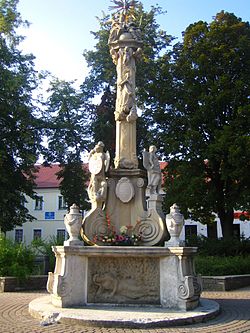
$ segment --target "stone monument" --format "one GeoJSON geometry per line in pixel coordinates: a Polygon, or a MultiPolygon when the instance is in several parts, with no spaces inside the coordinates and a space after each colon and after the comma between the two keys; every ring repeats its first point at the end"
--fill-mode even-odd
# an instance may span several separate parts
{"type": "Polygon", "coordinates": [[[140,245],[145,246],[159,245],[169,238],[161,206],[162,199],[159,193],[161,182],[161,175],[160,166],[155,153],[157,149],[152,145],[148,154],[144,153],[148,174],[148,180],[144,170],[138,169],[138,162],[136,150],[136,121],[138,117],[137,113],[135,89],[136,63],[141,57],[143,44],[140,31],[135,25],[132,19],[128,14],[130,3],[127,2],[128,7],[123,8],[121,13],[113,17],[109,40],[110,53],[117,71],[117,95],[114,115],[116,122],[116,153],[114,162],[115,168],[109,170],[107,179],[104,172],[105,153],[101,153],[103,157],[92,159],[97,153],[90,152],[90,166],[91,178],[88,192],[92,207],[83,222],[83,238],[87,244],[93,244],[102,245],[105,236],[113,232],[113,236],[119,236],[121,228],[126,227],[132,235],[140,235],[140,245]],[[145,194],[147,183],[150,191],[147,203],[145,194]],[[99,178],[97,190],[95,184],[99,178]]]}
{"type": "MultiPolygon", "coordinates": [[[[183,223],[183,218],[175,204],[166,218],[173,238],[168,244],[170,238],[162,208],[162,198],[160,190],[162,178],[155,145],[143,151],[143,163],[146,170],[139,170],[136,149],[136,125],[137,115],[135,89],[136,63],[140,58],[143,46],[140,31],[129,14],[132,7],[136,1],[119,1],[124,4],[119,13],[113,16],[109,40],[110,53],[117,70],[117,97],[114,115],[116,122],[116,154],[113,169],[109,168],[110,156],[102,142],[98,142],[89,155],[89,168],[91,175],[88,190],[91,209],[83,220],[81,232],[84,244],[77,240],[74,232],[70,231],[70,239],[62,246],[52,247],[57,259],[54,273],[49,273],[47,288],[51,296],[52,305],[58,307],[83,307],[99,305],[155,306],[173,310],[190,310],[198,307],[201,289],[200,279],[195,273],[193,259],[197,249],[190,247],[181,247],[178,239],[183,223]]],[[[73,206],[65,218],[65,223],[71,224],[79,218],[77,207],[73,206]]],[[[76,225],[73,229],[80,230],[76,225]]]]}

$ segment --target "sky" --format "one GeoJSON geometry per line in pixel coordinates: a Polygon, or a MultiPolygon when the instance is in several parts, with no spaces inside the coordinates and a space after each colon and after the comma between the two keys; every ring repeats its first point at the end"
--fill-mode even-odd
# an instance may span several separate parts
{"type": "MultiPolygon", "coordinates": [[[[35,62],[37,70],[47,70],[60,79],[68,81],[75,80],[81,84],[87,74],[88,70],[82,54],[85,49],[89,50],[94,48],[95,42],[94,37],[89,31],[97,31],[99,27],[97,17],[102,17],[102,11],[106,14],[110,12],[108,7],[113,4],[110,0],[19,0],[18,10],[21,14],[23,19],[28,20],[31,24],[29,28],[22,29],[21,34],[27,37],[20,47],[24,53],[32,53],[36,58],[35,62]]],[[[182,31],[190,24],[200,20],[211,22],[213,17],[219,12],[223,10],[233,13],[244,21],[250,21],[250,0],[168,0],[142,0],[145,9],[149,10],[152,5],[160,5],[167,13],[158,17],[157,21],[162,29],[181,40],[182,31]]]]}

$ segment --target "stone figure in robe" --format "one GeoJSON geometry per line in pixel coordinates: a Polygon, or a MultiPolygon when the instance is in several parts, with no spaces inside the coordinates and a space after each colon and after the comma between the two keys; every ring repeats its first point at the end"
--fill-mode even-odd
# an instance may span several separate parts
{"type": "Polygon", "coordinates": [[[131,117],[132,113],[137,119],[135,100],[135,69],[136,71],[135,62],[135,57],[133,49],[127,46],[122,48],[118,51],[117,68],[117,95],[115,117],[116,120],[126,120],[129,115],[129,120],[132,120],[131,117]]]}
{"type": "Polygon", "coordinates": [[[141,48],[139,47],[141,40],[141,35],[140,31],[133,22],[126,22],[125,17],[127,16],[120,13],[120,16],[113,16],[111,22],[112,26],[110,32],[108,43],[110,47],[110,52],[112,59],[116,66],[117,72],[117,96],[115,114],[115,121],[124,121],[131,122],[136,120],[137,116],[135,98],[135,84],[136,60],[141,54],[141,48]]]}
{"type": "Polygon", "coordinates": [[[107,183],[105,174],[109,167],[110,157],[109,152],[104,153],[104,145],[101,141],[96,144],[94,149],[90,151],[89,156],[89,168],[91,175],[90,182],[88,188],[88,195],[90,200],[92,204],[95,203],[100,207],[105,202],[107,194],[107,183]]]}
{"type": "Polygon", "coordinates": [[[160,165],[157,155],[156,157],[156,151],[157,151],[156,147],[153,145],[149,147],[149,151],[144,150],[143,155],[143,164],[146,170],[147,170],[148,180],[148,184],[147,188],[149,189],[151,195],[152,194],[159,194],[159,193],[161,186],[161,179],[162,181],[160,165]]]}

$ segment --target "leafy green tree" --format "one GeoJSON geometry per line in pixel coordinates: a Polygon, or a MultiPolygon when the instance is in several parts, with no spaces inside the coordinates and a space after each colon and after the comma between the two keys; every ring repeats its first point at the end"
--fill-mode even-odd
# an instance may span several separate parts
{"type": "Polygon", "coordinates": [[[86,148],[88,141],[88,121],[86,111],[83,107],[80,93],[73,87],[73,82],[62,81],[56,79],[52,80],[48,91],[50,95],[47,102],[47,116],[45,122],[48,144],[48,148],[45,155],[48,162],[59,162],[61,166],[61,170],[57,173],[58,179],[61,179],[60,186],[61,192],[69,206],[75,203],[82,209],[86,209],[88,205],[86,201],[86,189],[87,173],[83,166],[81,157],[86,148]]]}
{"type": "MultiPolygon", "coordinates": [[[[233,236],[233,230],[234,210],[249,210],[249,177],[250,143],[249,131],[250,119],[249,115],[250,107],[249,97],[250,93],[250,28],[248,22],[244,22],[233,14],[222,12],[218,13],[210,24],[200,21],[189,26],[184,33],[183,42],[174,46],[172,57],[172,66],[167,65],[163,70],[170,69],[172,77],[172,93],[166,95],[168,99],[160,94],[155,94],[152,108],[151,121],[158,126],[155,135],[170,159],[166,175],[166,208],[177,201],[184,213],[193,219],[208,224],[213,222],[216,213],[220,220],[224,237],[229,238],[233,236]]],[[[167,87],[160,77],[155,84],[161,86],[163,91],[167,87]]]]}
{"type": "Polygon", "coordinates": [[[16,28],[28,23],[23,21],[20,15],[17,11],[17,0],[1,0],[0,3],[0,229],[4,232],[13,229],[16,225],[20,225],[27,220],[30,221],[33,219],[25,207],[25,194],[34,198],[34,163],[36,162],[40,148],[40,134],[38,129],[38,121],[35,116],[36,109],[33,104],[33,100],[32,93],[37,86],[37,78],[33,62],[34,57],[31,55],[25,55],[17,48],[23,37],[16,35],[16,28]]]}
{"type": "MultiPolygon", "coordinates": [[[[92,134],[95,141],[101,139],[104,143],[111,151],[111,155],[114,155],[115,138],[114,133],[115,123],[113,119],[114,117],[116,93],[116,67],[113,63],[109,52],[108,41],[109,33],[111,26],[110,15],[103,14],[103,18],[99,18],[100,29],[96,32],[92,33],[97,42],[94,50],[84,52],[84,56],[90,69],[89,74],[84,81],[81,87],[84,100],[92,102],[94,97],[101,96],[101,103],[96,103],[93,105],[92,126],[92,134]],[[101,137],[102,133],[106,134],[101,137]]],[[[149,101],[150,97],[151,91],[155,89],[153,84],[156,73],[158,73],[163,61],[161,55],[162,51],[169,46],[173,38],[161,29],[156,21],[156,17],[164,13],[160,7],[152,7],[149,12],[144,11],[143,4],[139,3],[134,12],[135,22],[140,28],[142,32],[142,37],[144,44],[143,58],[137,65],[137,72],[136,79],[138,108],[144,109],[145,103],[149,101]]],[[[151,137],[149,132],[143,114],[137,122],[137,136],[138,152],[143,151],[141,150],[151,142],[151,137]]],[[[169,60],[165,55],[164,63],[169,60]]]]}
{"type": "Polygon", "coordinates": [[[100,104],[96,106],[94,111],[92,115],[91,129],[94,141],[95,142],[101,141],[105,142],[105,149],[109,151],[111,155],[111,159],[113,159],[115,154],[115,142],[116,134],[115,129],[116,131],[115,121],[113,112],[112,112],[115,101],[115,94],[111,92],[108,86],[103,93],[100,104]]]}

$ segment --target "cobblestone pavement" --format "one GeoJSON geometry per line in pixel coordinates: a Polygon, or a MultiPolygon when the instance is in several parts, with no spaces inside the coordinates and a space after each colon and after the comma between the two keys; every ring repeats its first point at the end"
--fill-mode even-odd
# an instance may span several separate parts
{"type": "Polygon", "coordinates": [[[232,332],[237,333],[250,332],[250,287],[228,292],[203,292],[202,297],[216,300],[221,305],[221,313],[214,319],[204,323],[187,326],[181,326],[170,328],[140,329],[105,328],[86,327],[75,325],[56,324],[44,327],[40,325],[39,321],[31,317],[28,312],[28,303],[32,300],[43,295],[43,293],[36,292],[0,293],[0,333],[42,333],[46,332],[51,333],[126,333],[169,333],[189,333],[193,332],[198,333],[203,332],[210,333],[227,333],[232,332]]]}

